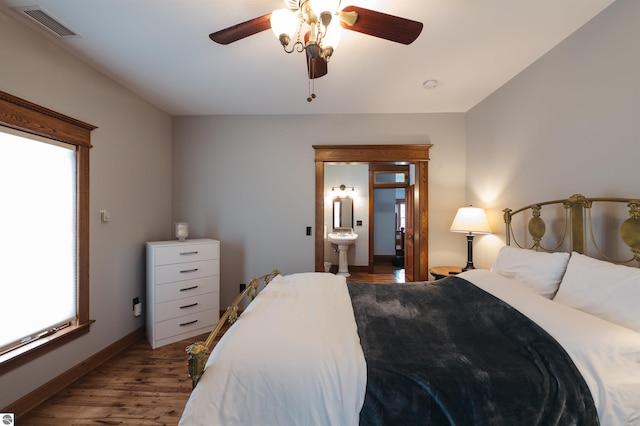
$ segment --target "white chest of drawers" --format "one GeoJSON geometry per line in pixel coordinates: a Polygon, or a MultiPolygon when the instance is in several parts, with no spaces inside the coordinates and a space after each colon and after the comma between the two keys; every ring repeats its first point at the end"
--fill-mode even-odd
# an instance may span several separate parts
{"type": "Polygon", "coordinates": [[[220,242],[212,239],[195,239],[182,242],[176,241],[146,242],[147,265],[146,335],[153,349],[171,343],[211,331],[219,318],[219,264],[220,242]]]}

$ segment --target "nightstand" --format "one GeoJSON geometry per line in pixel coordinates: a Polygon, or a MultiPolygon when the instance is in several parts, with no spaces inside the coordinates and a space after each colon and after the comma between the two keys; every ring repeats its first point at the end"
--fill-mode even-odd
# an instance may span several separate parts
{"type": "Polygon", "coordinates": [[[449,276],[453,276],[458,274],[458,273],[462,272],[462,267],[458,266],[436,266],[429,269],[429,273],[433,276],[435,280],[441,279],[449,276]]]}

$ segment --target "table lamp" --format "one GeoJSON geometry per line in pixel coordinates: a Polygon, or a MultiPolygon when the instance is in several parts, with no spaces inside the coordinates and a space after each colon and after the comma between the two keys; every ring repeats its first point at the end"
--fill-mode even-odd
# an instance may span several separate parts
{"type": "Polygon", "coordinates": [[[452,232],[467,233],[467,247],[468,257],[467,264],[463,269],[463,271],[475,268],[473,264],[473,242],[474,234],[490,234],[491,231],[485,211],[481,208],[468,206],[470,207],[465,207],[459,208],[451,226],[450,231],[452,232]]]}

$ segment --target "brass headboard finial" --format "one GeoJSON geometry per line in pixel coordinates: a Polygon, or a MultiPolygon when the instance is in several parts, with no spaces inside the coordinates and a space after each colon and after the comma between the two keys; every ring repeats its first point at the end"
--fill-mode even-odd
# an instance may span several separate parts
{"type": "Polygon", "coordinates": [[[634,260],[640,263],[640,200],[631,200],[627,205],[629,208],[629,218],[622,223],[620,230],[620,234],[622,239],[630,248],[634,256],[634,260]]]}
{"type": "Polygon", "coordinates": [[[590,209],[592,206],[592,201],[588,199],[582,194],[572,194],[564,203],[565,208],[570,211],[571,223],[571,250],[584,254],[586,253],[586,229],[584,223],[584,209],[590,209]]]}
{"type": "Polygon", "coordinates": [[[569,208],[576,205],[586,208],[591,208],[593,200],[587,198],[581,194],[574,194],[564,201],[565,208],[569,208]]]}
{"type": "Polygon", "coordinates": [[[511,226],[512,210],[508,208],[504,208],[506,209],[503,209],[503,219],[506,225],[506,245],[510,245],[510,236],[511,226]]]}

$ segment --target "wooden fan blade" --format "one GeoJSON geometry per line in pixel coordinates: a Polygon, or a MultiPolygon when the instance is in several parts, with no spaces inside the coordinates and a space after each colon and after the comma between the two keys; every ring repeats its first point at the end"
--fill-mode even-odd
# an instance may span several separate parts
{"type": "Polygon", "coordinates": [[[219,31],[209,34],[210,39],[217,43],[226,45],[239,40],[263,31],[271,28],[270,19],[271,13],[243,22],[219,31]]]}
{"type": "Polygon", "coordinates": [[[313,60],[311,60],[306,54],[305,57],[307,64],[309,79],[314,79],[319,78],[327,74],[328,70],[327,63],[325,59],[321,57],[318,57],[313,60]]]}
{"type": "Polygon", "coordinates": [[[392,15],[387,14],[356,6],[346,6],[341,12],[356,12],[358,16],[357,20],[352,26],[342,21],[340,23],[343,28],[373,36],[407,45],[411,43],[418,37],[422,30],[423,26],[421,22],[411,20],[392,15]]]}

